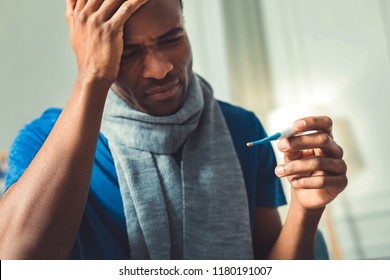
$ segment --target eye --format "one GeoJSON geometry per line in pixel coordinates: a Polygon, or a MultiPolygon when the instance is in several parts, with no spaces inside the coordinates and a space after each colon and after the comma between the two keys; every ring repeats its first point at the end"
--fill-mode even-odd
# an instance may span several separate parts
{"type": "Polygon", "coordinates": [[[174,45],[181,42],[183,38],[183,36],[179,36],[177,37],[171,38],[163,41],[162,44],[170,45],[174,45]]]}
{"type": "Polygon", "coordinates": [[[122,55],[122,60],[126,60],[131,59],[138,57],[141,53],[142,51],[140,50],[142,49],[137,48],[133,49],[125,50],[122,55]]]}

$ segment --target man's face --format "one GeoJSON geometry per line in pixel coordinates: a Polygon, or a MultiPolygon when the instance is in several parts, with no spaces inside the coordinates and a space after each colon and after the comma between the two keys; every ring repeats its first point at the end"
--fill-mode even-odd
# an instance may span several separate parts
{"type": "Polygon", "coordinates": [[[182,12],[178,0],[153,0],[148,2],[130,17],[124,28],[124,48],[119,75],[117,80],[113,86],[114,91],[128,103],[136,109],[150,115],[159,116],[169,115],[178,111],[184,102],[192,72],[192,56],[190,44],[184,26],[182,12]]]}

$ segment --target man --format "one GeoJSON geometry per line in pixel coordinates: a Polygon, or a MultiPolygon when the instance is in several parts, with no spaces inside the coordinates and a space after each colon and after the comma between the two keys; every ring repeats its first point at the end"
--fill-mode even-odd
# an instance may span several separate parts
{"type": "Polygon", "coordinates": [[[281,225],[277,207],[285,202],[279,183],[273,173],[275,161],[270,144],[250,150],[244,146],[247,141],[266,135],[254,115],[242,109],[214,100],[211,89],[203,79],[193,73],[191,49],[184,27],[181,2],[177,0],[67,0],[66,18],[69,26],[72,46],[77,58],[78,74],[70,99],[63,110],[50,109],[21,131],[11,150],[6,192],[0,202],[0,259],[55,259],[78,258],[101,259],[243,259],[258,258],[283,259],[309,259],[314,257],[314,240],[319,220],[325,208],[347,185],[346,170],[342,149],[332,140],[332,121],[326,117],[311,117],[296,121],[294,127],[297,135],[314,130],[314,134],[297,136],[279,142],[278,147],[285,155],[285,163],[274,169],[278,177],[288,177],[291,187],[291,204],[285,224],[281,225]]]}

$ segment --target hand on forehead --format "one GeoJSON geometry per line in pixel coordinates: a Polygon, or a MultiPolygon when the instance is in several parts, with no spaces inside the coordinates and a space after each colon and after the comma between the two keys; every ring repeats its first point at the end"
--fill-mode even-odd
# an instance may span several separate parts
{"type": "Polygon", "coordinates": [[[124,38],[127,43],[135,43],[141,39],[147,37],[156,38],[168,31],[174,28],[183,27],[183,16],[179,0],[151,0],[141,7],[126,23],[124,27],[125,36],[124,38]]]}

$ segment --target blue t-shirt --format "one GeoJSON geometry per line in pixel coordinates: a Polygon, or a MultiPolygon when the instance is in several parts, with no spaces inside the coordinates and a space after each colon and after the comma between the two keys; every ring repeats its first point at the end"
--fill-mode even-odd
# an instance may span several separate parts
{"type": "MultiPolygon", "coordinates": [[[[130,259],[130,254],[126,228],[124,211],[116,172],[113,159],[109,149],[108,143],[104,135],[99,134],[88,199],[76,242],[69,258],[74,259],[130,259]]],[[[250,148],[246,147],[247,142],[265,137],[267,136],[261,124],[254,114],[243,109],[223,102],[219,103],[229,129],[242,169],[246,185],[251,224],[253,227],[253,218],[255,206],[277,207],[286,203],[280,181],[274,174],[276,162],[272,146],[268,144],[250,148]]],[[[51,131],[56,121],[61,113],[61,109],[52,108],[45,111],[42,116],[24,127],[17,136],[11,148],[8,161],[9,167],[6,179],[6,190],[19,179],[41,147],[51,131]]]]}

